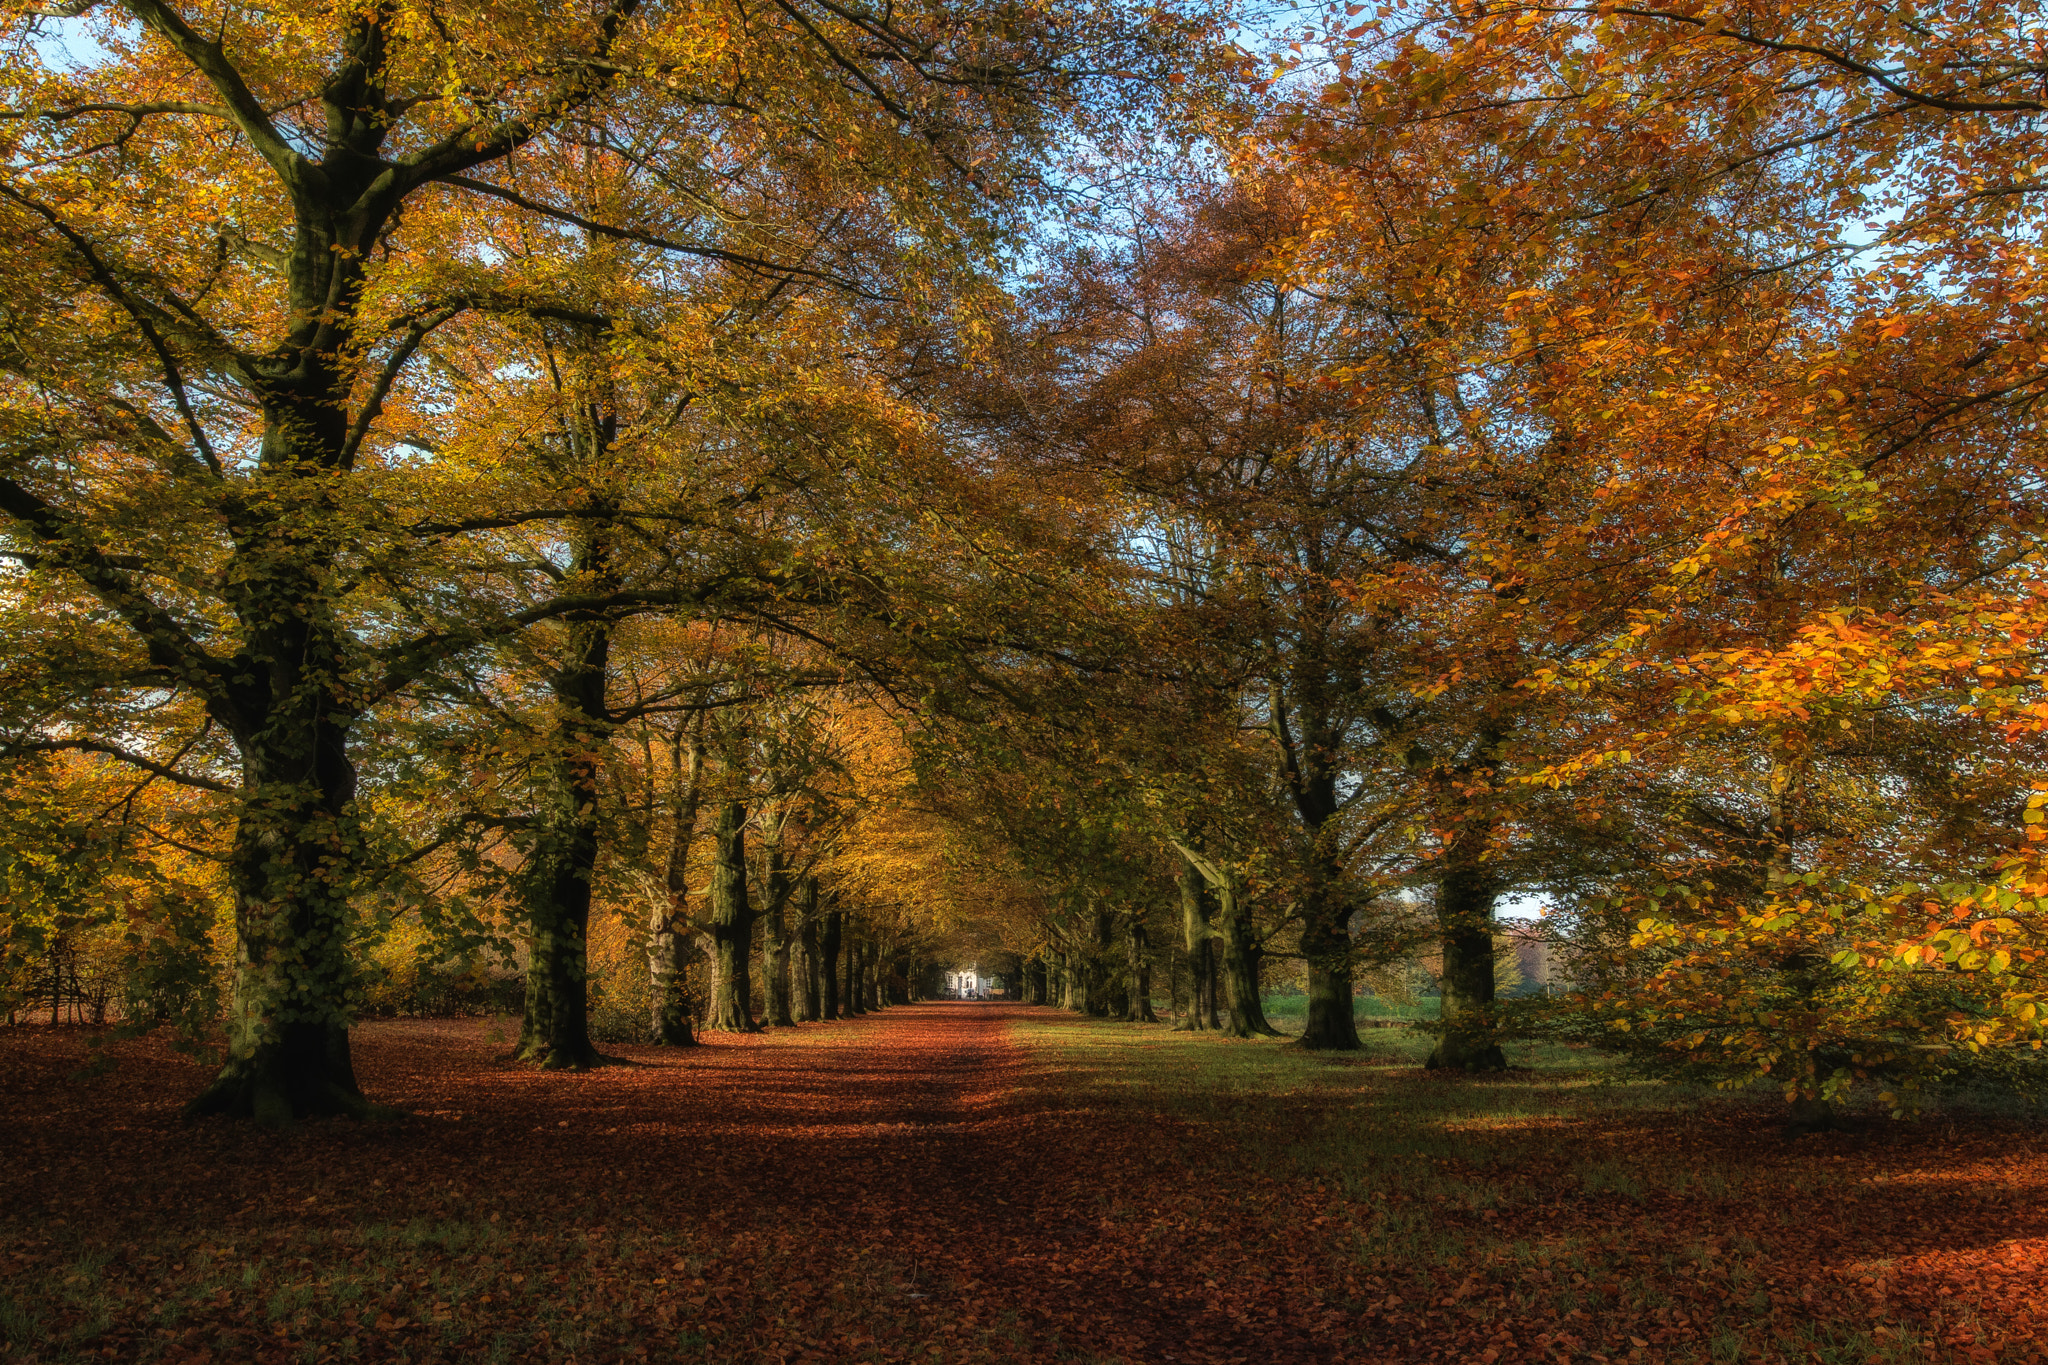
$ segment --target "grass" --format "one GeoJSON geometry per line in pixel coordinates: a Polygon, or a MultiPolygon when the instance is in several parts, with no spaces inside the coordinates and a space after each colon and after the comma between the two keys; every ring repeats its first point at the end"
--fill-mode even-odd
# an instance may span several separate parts
{"type": "MultiPolygon", "coordinates": [[[[1433,1021],[1439,1017],[1441,1001],[1433,997],[1420,998],[1407,1004],[1372,996],[1359,996],[1354,999],[1354,1016],[1359,1022],[1377,1024],[1386,1021],[1433,1021]]],[[[1269,1019],[1277,1025],[1298,1027],[1307,1014],[1307,995],[1300,993],[1271,993],[1262,995],[1262,1005],[1269,1019]]]]}

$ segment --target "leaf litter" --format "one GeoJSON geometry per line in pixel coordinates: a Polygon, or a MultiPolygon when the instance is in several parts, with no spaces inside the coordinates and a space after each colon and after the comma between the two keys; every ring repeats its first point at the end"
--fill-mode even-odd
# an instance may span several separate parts
{"type": "Polygon", "coordinates": [[[1680,1113],[1568,1101],[1575,1109],[1477,1121],[1465,1104],[1515,1092],[1216,1039],[1094,1023],[1024,1008],[929,1005],[678,1050],[618,1048],[632,1064],[573,1076],[515,1066],[485,1021],[380,1021],[357,1030],[357,1066],[368,1094],[411,1111],[398,1121],[308,1123],[287,1134],[177,1116],[205,1071],[152,1042],[110,1045],[118,1064],[89,1075],[79,1032],[1,1030],[0,1327],[11,1359],[301,1362],[511,1360],[1282,1362],[1287,1361],[2032,1361],[2048,1355],[2041,1268],[2048,1260],[2048,1165],[2038,1129],[1930,1123],[1786,1142],[1757,1107],[1725,1103],[1680,1113]]]}

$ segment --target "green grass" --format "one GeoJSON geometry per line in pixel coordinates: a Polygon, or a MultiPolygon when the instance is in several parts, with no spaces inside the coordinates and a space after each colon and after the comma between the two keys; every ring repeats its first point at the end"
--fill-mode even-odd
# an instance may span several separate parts
{"type": "MultiPolygon", "coordinates": [[[[1401,1003],[1374,996],[1360,996],[1354,1000],[1354,1016],[1359,1022],[1377,1022],[1394,1020],[1433,1021],[1439,1017],[1441,1001],[1434,997],[1419,998],[1411,1003],[1401,1003]]],[[[1281,1027],[1298,1027],[1307,1013],[1307,995],[1298,993],[1269,993],[1262,996],[1263,1007],[1270,1021],[1281,1027]]]]}

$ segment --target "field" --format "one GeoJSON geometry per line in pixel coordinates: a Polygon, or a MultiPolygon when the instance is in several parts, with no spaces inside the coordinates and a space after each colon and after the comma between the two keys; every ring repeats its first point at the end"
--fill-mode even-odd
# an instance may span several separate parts
{"type": "Polygon", "coordinates": [[[1503,1078],[1443,1080],[1417,1070],[1419,1039],[1374,1029],[1365,1056],[1337,1058],[1006,1006],[926,1005],[674,1053],[624,1048],[636,1065],[549,1076],[503,1062],[503,1026],[480,1021],[372,1023],[358,1031],[358,1065],[367,1091],[414,1114],[383,1124],[312,1123],[286,1135],[175,1117],[202,1069],[151,1044],[116,1045],[114,1066],[93,1075],[79,1031],[0,1029],[0,1329],[8,1360],[321,1361],[523,1360],[1257,1362],[1322,1361],[2029,1361],[2048,1356],[2048,1134],[2017,1119],[1941,1117],[1787,1140],[1766,1101],[1622,1082],[1574,1053],[1524,1052],[1503,1078]]]}

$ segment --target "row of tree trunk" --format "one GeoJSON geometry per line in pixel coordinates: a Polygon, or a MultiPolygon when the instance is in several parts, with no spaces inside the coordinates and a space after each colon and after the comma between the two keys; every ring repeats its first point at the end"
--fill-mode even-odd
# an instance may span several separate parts
{"type": "MultiPolygon", "coordinates": [[[[1185,1031],[1216,1031],[1230,1037],[1281,1036],[1264,1015],[1259,986],[1260,947],[1236,895],[1234,878],[1183,850],[1179,880],[1188,996],[1175,1028],[1185,1031]]],[[[1487,1026],[1495,996],[1494,887],[1479,868],[1452,857],[1441,884],[1443,1030],[1427,1064],[1431,1068],[1493,1071],[1506,1063],[1487,1026]]],[[[1026,1003],[1055,1006],[1092,1016],[1134,1022],[1158,1022],[1151,1005],[1150,959],[1145,925],[1136,914],[1117,915],[1098,905],[1090,915],[1091,938],[1049,950],[1024,966],[1022,995],[1026,1003]]],[[[1319,1046],[1357,1046],[1349,971],[1316,973],[1311,957],[1311,1036],[1319,1025],[1327,1036],[1319,1046]]],[[[1180,982],[1176,971],[1174,998],[1180,1004],[1180,982]]]]}
{"type": "MultiPolygon", "coordinates": [[[[687,876],[690,845],[697,817],[703,754],[696,740],[683,735],[679,747],[676,835],[666,867],[665,892],[650,921],[647,942],[649,1038],[660,1045],[692,1046],[702,1031],[744,1032],[852,1017],[911,999],[909,952],[847,910],[830,904],[816,877],[798,872],[788,863],[779,831],[764,838],[760,900],[751,896],[746,841],[748,806],[737,799],[719,803],[705,919],[691,917],[687,876]],[[763,999],[753,998],[757,964],[763,999]]],[[[590,1037],[587,944],[590,874],[598,841],[594,829],[565,840],[573,855],[563,858],[542,847],[529,861],[531,956],[519,1056],[552,1069],[583,1070],[606,1061],[590,1037]]]]}

